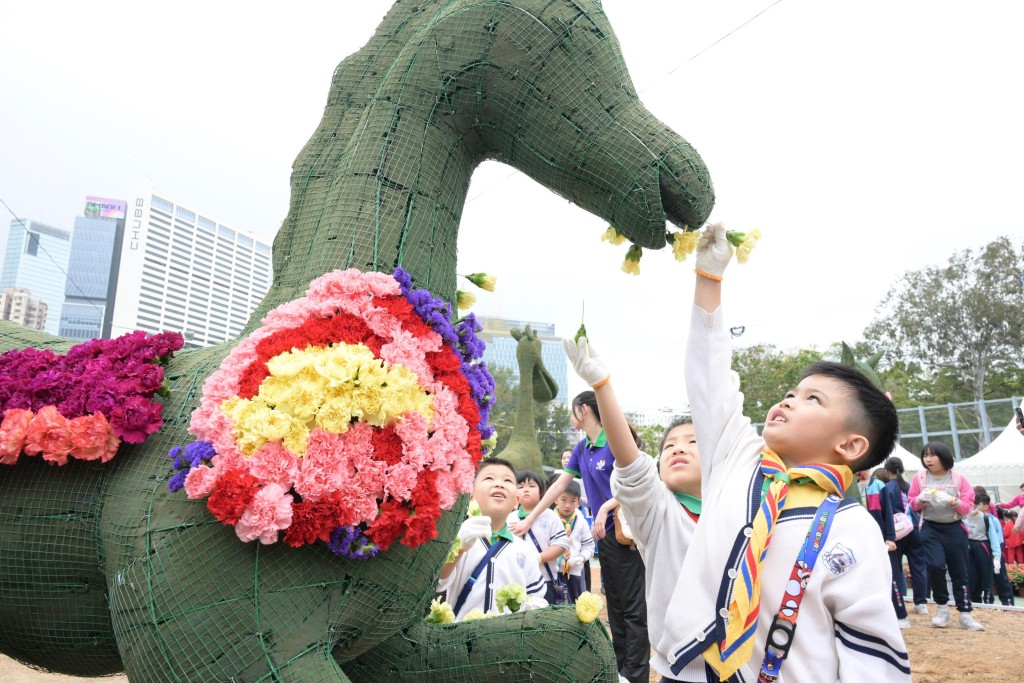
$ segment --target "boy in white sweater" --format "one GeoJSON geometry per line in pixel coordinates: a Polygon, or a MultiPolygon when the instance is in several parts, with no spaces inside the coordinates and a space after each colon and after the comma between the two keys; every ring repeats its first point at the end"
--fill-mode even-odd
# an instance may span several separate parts
{"type": "MultiPolygon", "coordinates": [[[[854,369],[832,363],[816,363],[806,370],[802,381],[768,412],[762,439],[742,412],[742,396],[730,372],[730,336],[720,308],[722,275],[732,253],[723,225],[707,227],[698,247],[695,296],[686,362],[687,392],[702,453],[703,512],[690,546],[701,550],[687,554],[668,608],[665,632],[655,649],[668,653],[668,662],[676,675],[702,659],[715,674],[708,679],[751,683],[756,680],[813,683],[841,681],[910,681],[909,659],[890,599],[890,572],[886,549],[876,524],[864,507],[841,497],[854,472],[877,466],[890,453],[898,432],[897,414],[891,402],[854,369]]],[[[768,302],[775,311],[794,306],[801,284],[799,273],[784,273],[768,302]]]]}

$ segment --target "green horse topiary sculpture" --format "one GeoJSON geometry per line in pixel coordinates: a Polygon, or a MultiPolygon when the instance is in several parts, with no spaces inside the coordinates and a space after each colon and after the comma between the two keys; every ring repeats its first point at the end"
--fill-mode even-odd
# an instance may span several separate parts
{"type": "Polygon", "coordinates": [[[531,470],[538,473],[542,471],[543,455],[537,437],[534,419],[534,402],[546,403],[554,399],[558,392],[557,383],[544,366],[542,358],[542,342],[527,324],[522,332],[515,328],[509,332],[517,342],[516,353],[520,379],[517,394],[516,419],[508,442],[495,456],[510,461],[518,470],[531,470]]]}
{"type": "MultiPolygon", "coordinates": [[[[371,681],[615,680],[614,655],[600,624],[581,625],[570,609],[552,609],[453,626],[428,626],[421,621],[466,505],[464,500],[440,520],[438,538],[412,550],[399,545],[370,561],[342,560],[322,547],[243,544],[201,504],[167,492],[170,446],[190,441],[186,430],[203,384],[234,344],[178,353],[166,371],[172,394],[164,406],[165,426],[142,446],[125,446],[111,464],[77,462],[55,469],[32,457],[0,473],[0,651],[40,669],[90,676],[126,671],[132,683],[174,681],[371,681]]],[[[638,100],[610,25],[596,0],[424,0],[396,3],[369,42],[336,69],[322,121],[294,164],[289,212],[274,243],[274,284],[244,332],[251,333],[267,310],[301,296],[312,279],[336,268],[410,272],[418,285],[453,298],[458,227],[472,170],[484,159],[502,160],[614,225],[638,246],[656,248],[665,244],[665,221],[697,227],[705,221],[714,201],[706,167],[691,146],[648,112],[638,100]]],[[[0,322],[0,351],[30,346],[66,350],[68,342],[0,322]]]]}

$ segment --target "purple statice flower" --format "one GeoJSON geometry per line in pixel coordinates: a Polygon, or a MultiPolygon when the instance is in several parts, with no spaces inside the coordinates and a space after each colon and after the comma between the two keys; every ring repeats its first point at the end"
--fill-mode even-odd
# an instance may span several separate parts
{"type": "Polygon", "coordinates": [[[198,467],[205,462],[209,462],[216,454],[213,444],[206,441],[196,441],[185,447],[184,454],[184,460],[193,468],[198,467]]]}
{"type": "Polygon", "coordinates": [[[482,357],[485,349],[485,343],[476,336],[476,332],[482,330],[482,326],[476,320],[475,314],[470,313],[459,322],[456,329],[460,340],[459,347],[459,355],[465,363],[469,363],[482,357]]]}
{"type": "Polygon", "coordinates": [[[326,545],[335,554],[345,558],[363,560],[375,557],[379,549],[377,545],[373,543],[364,535],[359,527],[349,526],[340,526],[333,531],[326,545]]]}
{"type": "Polygon", "coordinates": [[[173,474],[168,480],[167,487],[170,492],[175,493],[181,490],[190,471],[190,469],[184,469],[173,474]]]}
{"type": "Polygon", "coordinates": [[[175,470],[180,470],[186,467],[183,458],[184,450],[182,446],[175,445],[177,446],[172,447],[168,453],[168,457],[172,459],[172,465],[175,470]]]}

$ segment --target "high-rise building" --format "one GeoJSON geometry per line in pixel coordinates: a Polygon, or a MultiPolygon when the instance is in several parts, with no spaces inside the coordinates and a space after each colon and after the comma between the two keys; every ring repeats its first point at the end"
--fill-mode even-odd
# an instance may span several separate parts
{"type": "Polygon", "coordinates": [[[514,381],[519,382],[519,368],[516,356],[517,340],[511,336],[510,332],[513,327],[522,331],[527,324],[540,338],[542,346],[541,357],[545,367],[558,385],[558,394],[554,400],[564,404],[568,404],[568,366],[561,339],[555,336],[555,327],[553,323],[533,322],[476,316],[483,329],[477,336],[487,345],[483,357],[489,368],[500,367],[511,369],[514,381]]]}
{"type": "Polygon", "coordinates": [[[11,288],[26,290],[46,304],[46,321],[44,330],[51,334],[58,334],[64,294],[64,286],[70,253],[71,232],[35,221],[16,218],[11,221],[0,281],[0,289],[11,288]]]}
{"type": "Polygon", "coordinates": [[[251,313],[264,297],[271,283],[271,246],[248,233],[229,227],[196,209],[158,194],[150,186],[140,188],[129,202],[113,314],[113,332],[115,336],[127,330],[140,329],[151,332],[174,331],[182,333],[188,346],[207,346],[234,339],[244,327],[251,313]]]}
{"type": "Polygon", "coordinates": [[[8,320],[33,329],[41,330],[45,328],[47,313],[47,305],[42,299],[32,296],[28,290],[8,287],[0,291],[0,320],[8,320]]]}
{"type": "Polygon", "coordinates": [[[95,338],[111,338],[112,334],[112,317],[117,285],[127,206],[126,201],[89,196],[86,200],[83,215],[75,219],[59,332],[61,336],[84,341],[95,338]]]}

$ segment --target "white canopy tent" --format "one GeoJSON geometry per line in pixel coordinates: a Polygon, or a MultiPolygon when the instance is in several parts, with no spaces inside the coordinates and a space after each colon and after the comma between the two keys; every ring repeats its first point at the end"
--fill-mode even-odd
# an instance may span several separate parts
{"type": "Polygon", "coordinates": [[[956,469],[964,475],[973,486],[981,485],[985,487],[993,498],[993,502],[1003,502],[1009,500],[1020,492],[1019,486],[1024,482],[1024,436],[1017,431],[1015,417],[998,437],[975,455],[956,464],[956,469]]]}
{"type": "Polygon", "coordinates": [[[909,482],[916,472],[923,468],[920,458],[906,449],[901,445],[898,442],[889,457],[899,457],[903,463],[905,472],[904,479],[909,482]]]}

